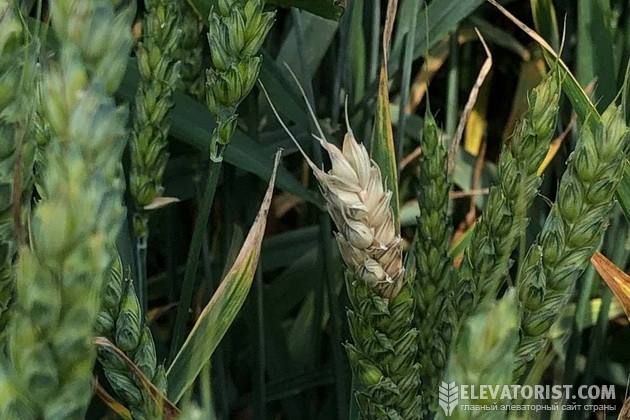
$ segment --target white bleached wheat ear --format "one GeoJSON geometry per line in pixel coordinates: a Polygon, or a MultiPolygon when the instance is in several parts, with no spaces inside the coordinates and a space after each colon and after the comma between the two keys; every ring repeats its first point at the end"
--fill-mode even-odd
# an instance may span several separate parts
{"type": "Polygon", "coordinates": [[[405,280],[401,240],[390,203],[393,193],[385,188],[379,167],[369,156],[365,147],[357,142],[349,124],[346,110],[346,134],[341,149],[327,141],[310,105],[306,100],[310,114],[315,121],[319,136],[314,136],[328,153],[333,168],[326,172],[313,163],[290,132],[272,105],[273,112],[306,159],[319,183],[327,205],[327,209],[338,230],[335,235],[346,266],[346,286],[352,306],[347,312],[349,327],[354,342],[345,345],[357,384],[355,396],[361,413],[360,419],[373,420],[386,418],[415,420],[421,418],[420,375],[417,361],[418,331],[414,326],[414,305],[412,284],[405,280]]]}

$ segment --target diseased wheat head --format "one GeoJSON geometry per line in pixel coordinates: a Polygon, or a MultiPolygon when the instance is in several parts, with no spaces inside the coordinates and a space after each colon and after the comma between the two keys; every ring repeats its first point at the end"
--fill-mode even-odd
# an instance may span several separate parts
{"type": "Polygon", "coordinates": [[[307,161],[319,183],[323,195],[327,204],[327,209],[339,232],[335,234],[343,260],[356,275],[376,290],[379,295],[389,299],[396,296],[402,286],[404,271],[402,255],[402,240],[395,227],[393,211],[390,205],[392,192],[385,189],[380,169],[370,157],[364,145],[357,142],[349,123],[346,106],[346,133],[341,150],[327,141],[307,99],[306,103],[320,135],[313,135],[327,152],[333,167],[327,172],[319,168],[308,156],[280,118],[275,108],[271,105],[273,111],[282,126],[292,139],[307,161]]]}
{"type": "Polygon", "coordinates": [[[384,189],[380,169],[370,158],[363,144],[357,142],[348,123],[341,151],[322,137],[318,139],[329,155],[332,162],[332,169],[326,173],[309,162],[319,183],[327,205],[327,209],[339,232],[335,234],[342,256],[348,267],[378,291],[381,296],[391,298],[398,293],[402,284],[403,272],[401,238],[395,230],[393,211],[390,205],[392,192],[384,189]]]}

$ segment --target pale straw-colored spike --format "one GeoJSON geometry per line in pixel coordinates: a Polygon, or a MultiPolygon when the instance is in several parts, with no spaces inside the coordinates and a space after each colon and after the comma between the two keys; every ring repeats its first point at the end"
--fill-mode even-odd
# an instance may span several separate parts
{"type": "Polygon", "coordinates": [[[313,136],[329,154],[333,168],[327,172],[319,168],[308,156],[280,117],[263,86],[263,90],[277,119],[307,161],[319,183],[323,195],[327,203],[327,209],[339,232],[336,237],[343,260],[353,273],[372,287],[380,295],[385,298],[392,298],[398,293],[402,285],[404,271],[402,259],[402,241],[395,227],[393,212],[390,204],[392,192],[385,189],[380,169],[370,157],[364,145],[357,142],[350,127],[346,106],[346,121],[347,131],[341,149],[327,141],[302,88],[291,70],[289,69],[302,94],[319,134],[313,136]]]}

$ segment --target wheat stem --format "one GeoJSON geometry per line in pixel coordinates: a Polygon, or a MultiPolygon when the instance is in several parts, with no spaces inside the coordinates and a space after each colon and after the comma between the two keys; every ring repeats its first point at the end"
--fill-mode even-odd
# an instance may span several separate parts
{"type": "Polygon", "coordinates": [[[251,91],[260,71],[261,59],[257,54],[274,20],[275,13],[263,12],[264,3],[260,0],[249,0],[243,3],[237,0],[219,0],[218,5],[210,14],[208,38],[213,66],[206,73],[206,104],[218,123],[210,138],[210,166],[208,170],[207,180],[199,212],[195,221],[195,228],[186,266],[186,271],[174,329],[174,336],[171,347],[171,357],[175,357],[178,347],[183,343],[185,324],[190,306],[196,275],[196,271],[207,222],[214,198],[221,166],[223,151],[230,141],[236,128],[237,115],[236,110],[239,105],[251,91]]]}

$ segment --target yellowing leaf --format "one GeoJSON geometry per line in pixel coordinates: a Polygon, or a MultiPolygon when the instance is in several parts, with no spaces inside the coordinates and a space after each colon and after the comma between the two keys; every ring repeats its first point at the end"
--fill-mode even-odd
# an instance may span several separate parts
{"type": "Polygon", "coordinates": [[[613,292],[621,304],[627,317],[630,318],[630,276],[625,273],[598,251],[591,257],[591,262],[602,278],[613,292]]]}
{"type": "Polygon", "coordinates": [[[487,125],[486,116],[486,112],[488,107],[490,88],[490,82],[483,84],[480,88],[478,98],[474,105],[471,113],[466,123],[464,141],[464,149],[473,156],[477,156],[480,152],[481,146],[486,130],[487,125]]]}
{"type": "Polygon", "coordinates": [[[201,313],[196,323],[185,342],[173,361],[167,372],[168,384],[168,395],[171,400],[177,403],[193,383],[204,365],[210,360],[211,356],[235,318],[249,292],[258,262],[275,180],[280,158],[280,151],[276,154],[275,162],[269,185],[256,218],[234,263],[224,278],[215,294],[201,313]]]}

